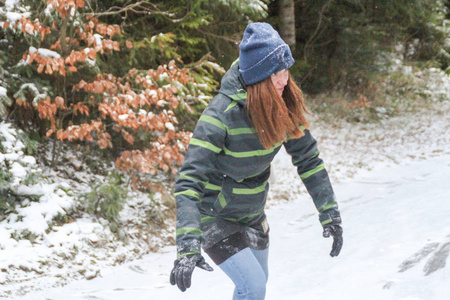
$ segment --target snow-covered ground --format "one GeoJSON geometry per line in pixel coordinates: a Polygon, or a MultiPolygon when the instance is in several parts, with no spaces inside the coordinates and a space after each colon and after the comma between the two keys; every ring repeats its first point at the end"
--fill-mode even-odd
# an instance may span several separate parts
{"type": "MultiPolygon", "coordinates": [[[[448,185],[450,177],[450,155],[448,147],[442,155],[424,160],[415,161],[362,173],[352,179],[335,185],[335,191],[340,200],[344,230],[344,247],[339,257],[331,258],[328,254],[331,248],[331,240],[321,238],[321,230],[314,207],[306,194],[301,194],[294,200],[271,206],[268,210],[268,217],[271,225],[270,276],[268,284],[267,299],[376,299],[441,300],[450,297],[450,269],[446,264],[450,250],[450,190],[448,185]]],[[[175,248],[171,246],[141,259],[118,267],[102,270],[102,276],[89,281],[77,281],[63,287],[31,293],[21,299],[177,299],[231,299],[233,284],[217,266],[212,274],[199,269],[194,272],[192,288],[183,294],[168,283],[168,279],[175,255],[175,248]]],[[[285,153],[280,153],[280,160],[288,159],[285,153]]]]}
{"type": "MultiPolygon", "coordinates": [[[[335,187],[344,218],[345,246],[340,258],[332,259],[327,255],[332,241],[322,239],[315,211],[288,158],[281,152],[275,161],[268,206],[268,212],[272,229],[271,274],[267,299],[298,299],[449,299],[448,268],[443,267],[450,251],[448,221],[450,189],[445,186],[449,179],[450,109],[448,98],[450,91],[450,77],[438,69],[419,70],[405,65],[402,55],[395,54],[391,74],[410,83],[408,87],[393,84],[393,88],[434,99],[436,106],[416,114],[407,114],[374,124],[353,124],[334,120],[324,123],[313,119],[313,131],[335,187]]],[[[25,299],[126,299],[133,297],[145,299],[203,299],[210,296],[216,299],[230,299],[232,284],[218,269],[212,274],[196,270],[193,288],[184,294],[169,286],[167,279],[175,254],[174,246],[163,246],[174,242],[172,220],[166,220],[167,230],[158,228],[143,229],[141,225],[153,216],[152,208],[173,207],[170,199],[157,193],[153,198],[137,193],[131,194],[117,221],[125,228],[129,243],[124,243],[111,231],[107,220],[79,212],[74,217],[70,212],[77,204],[77,192],[90,190],[92,177],[84,170],[76,153],[65,153],[74,165],[62,175],[50,169],[42,169],[33,157],[26,154],[24,143],[17,138],[18,134],[9,124],[1,122],[0,127],[0,141],[6,153],[0,153],[0,173],[7,169],[13,179],[9,187],[17,195],[40,195],[39,200],[24,200],[0,222],[0,297],[18,297],[26,293],[25,299]],[[65,222],[56,222],[55,217],[63,220],[69,216],[65,222]],[[147,254],[161,247],[157,253],[147,254]],[[69,283],[66,287],[54,287],[69,283]]],[[[7,0],[0,10],[12,24],[0,21],[0,25],[14,27],[14,22],[31,14],[19,0],[7,0]]],[[[30,48],[44,55],[56,56],[52,50],[30,48]]],[[[6,98],[7,90],[0,86],[0,97],[6,98]]]]}
{"type": "Polygon", "coordinates": [[[26,154],[26,142],[23,133],[7,122],[0,122],[0,197],[6,197],[10,194],[21,197],[21,201],[5,211],[5,199],[1,198],[1,211],[6,215],[0,214],[0,298],[25,294],[30,290],[46,288],[67,283],[73,280],[94,278],[99,275],[102,268],[113,266],[136,259],[147,253],[168,244],[173,240],[173,220],[160,220],[162,207],[169,210],[164,204],[166,200],[161,194],[151,195],[135,191],[129,191],[126,202],[117,221],[119,230],[113,231],[108,220],[85,213],[80,208],[80,194],[89,192],[94,185],[96,177],[105,182],[105,177],[95,176],[86,169],[80,158],[83,154],[65,150],[65,156],[72,164],[67,163],[57,170],[39,165],[34,157],[26,154]],[[119,233],[126,238],[121,239],[119,233]],[[166,228],[160,224],[166,224],[166,228]]]}
{"type": "MultiPolygon", "coordinates": [[[[329,171],[343,213],[345,242],[342,254],[334,259],[328,256],[332,241],[321,238],[321,230],[314,207],[287,155],[283,151],[275,158],[267,212],[271,226],[270,275],[267,299],[327,299],[332,295],[334,299],[412,299],[435,300],[446,299],[450,294],[448,286],[449,268],[445,266],[450,248],[450,190],[448,183],[450,176],[450,103],[444,102],[423,113],[407,114],[375,124],[352,124],[336,121],[325,123],[313,120],[313,134],[319,142],[319,149],[329,171]]],[[[196,269],[192,289],[183,294],[168,284],[168,276],[175,257],[175,247],[163,246],[158,252],[149,254],[149,243],[158,248],[162,241],[157,238],[151,242],[149,233],[145,243],[137,234],[128,246],[115,240],[107,227],[90,218],[82,218],[61,226],[52,226],[53,230],[31,243],[26,240],[17,241],[3,233],[0,243],[0,296],[23,299],[171,299],[204,299],[211,296],[217,299],[231,299],[232,282],[219,269],[210,274],[196,269]],[[54,287],[68,283],[65,287],[54,287]]],[[[138,205],[128,205],[121,215],[124,220],[140,222],[144,219],[139,214],[150,204],[144,201],[138,205]]],[[[53,190],[64,200],[71,196],[64,190],[64,182],[52,184],[53,190]]],[[[0,223],[0,232],[12,231],[10,219],[0,223]]],[[[13,160],[24,160],[33,166],[35,162],[20,154],[13,160]]],[[[15,141],[11,147],[23,147],[15,141]]],[[[46,193],[51,200],[52,193],[46,193]]]]}

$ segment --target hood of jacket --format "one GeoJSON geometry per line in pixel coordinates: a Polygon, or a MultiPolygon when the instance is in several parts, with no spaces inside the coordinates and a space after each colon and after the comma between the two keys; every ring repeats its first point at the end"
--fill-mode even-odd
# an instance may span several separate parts
{"type": "Polygon", "coordinates": [[[244,81],[242,76],[239,71],[239,62],[238,64],[239,59],[237,59],[231,66],[230,68],[223,77],[221,81],[221,88],[219,89],[219,93],[223,94],[231,99],[231,100],[236,101],[241,105],[245,106],[246,101],[247,97],[247,87],[244,81]]]}

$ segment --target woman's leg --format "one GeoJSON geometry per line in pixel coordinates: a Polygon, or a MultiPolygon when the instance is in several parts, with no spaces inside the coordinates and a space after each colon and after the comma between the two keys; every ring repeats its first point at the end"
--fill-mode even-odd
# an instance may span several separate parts
{"type": "Polygon", "coordinates": [[[267,248],[263,250],[259,250],[251,249],[252,252],[258,261],[264,272],[266,277],[266,282],[267,282],[269,274],[268,273],[268,258],[269,248],[267,248]]]}
{"type": "Polygon", "coordinates": [[[263,300],[265,297],[267,277],[267,265],[268,249],[264,250],[253,250],[249,248],[245,248],[229,258],[219,266],[235,284],[235,290],[233,296],[233,300],[263,300]],[[254,251],[258,251],[255,256],[254,251]]]}

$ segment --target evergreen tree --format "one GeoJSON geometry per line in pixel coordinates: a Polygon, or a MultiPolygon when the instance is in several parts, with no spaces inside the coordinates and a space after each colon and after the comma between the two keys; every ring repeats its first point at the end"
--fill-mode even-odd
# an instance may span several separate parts
{"type": "MultiPolygon", "coordinates": [[[[380,54],[392,52],[394,47],[401,45],[408,60],[433,62],[444,69],[448,66],[448,55],[444,47],[444,43],[447,33],[443,30],[446,10],[445,6],[447,2],[442,0],[438,1],[417,0],[407,1],[343,0],[339,1],[325,0],[295,0],[296,47],[295,54],[297,62],[293,72],[302,83],[303,88],[310,93],[317,93],[337,88],[349,91],[366,93],[371,81],[383,71],[379,64],[380,54]]],[[[269,21],[278,25],[280,29],[284,27],[283,23],[287,15],[282,11],[284,0],[276,0],[270,6],[270,16],[269,21]]]]}

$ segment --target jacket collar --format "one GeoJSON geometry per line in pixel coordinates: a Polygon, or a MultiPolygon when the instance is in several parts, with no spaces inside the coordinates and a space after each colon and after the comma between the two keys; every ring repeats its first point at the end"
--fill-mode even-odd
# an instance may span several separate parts
{"type": "Polygon", "coordinates": [[[239,65],[238,63],[239,59],[237,59],[231,66],[222,79],[221,83],[221,87],[219,92],[225,95],[234,101],[241,105],[245,106],[247,97],[247,87],[244,82],[242,76],[239,71],[239,65]]]}

